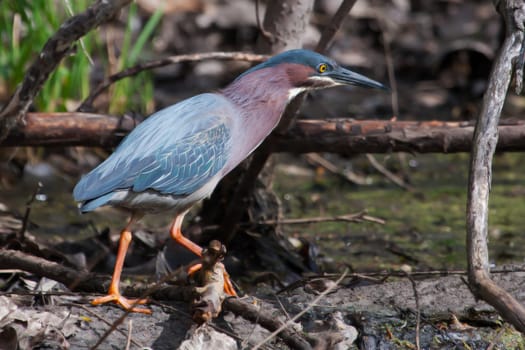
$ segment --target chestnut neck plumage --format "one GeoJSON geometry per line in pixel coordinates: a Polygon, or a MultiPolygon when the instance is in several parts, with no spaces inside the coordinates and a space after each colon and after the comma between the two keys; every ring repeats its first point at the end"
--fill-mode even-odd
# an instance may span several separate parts
{"type": "MultiPolygon", "coordinates": [[[[237,145],[242,144],[244,147],[235,147],[239,150],[244,150],[233,156],[236,162],[242,160],[261,143],[271,132],[277,125],[289,101],[298,93],[302,90],[299,86],[295,86],[289,77],[285,65],[277,67],[265,68],[254,71],[234,81],[220,92],[233,103],[238,109],[241,117],[237,119],[238,123],[235,129],[239,132],[233,137],[237,138],[237,145]],[[246,130],[250,130],[249,134],[246,130]]],[[[238,151],[234,149],[234,153],[238,151]]]]}

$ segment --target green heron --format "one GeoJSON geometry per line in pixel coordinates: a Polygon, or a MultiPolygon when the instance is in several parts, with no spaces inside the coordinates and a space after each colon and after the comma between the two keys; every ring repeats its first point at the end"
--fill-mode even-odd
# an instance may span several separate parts
{"type": "MultiPolygon", "coordinates": [[[[219,92],[200,94],[159,111],[152,115],[134,129],[105,161],[81,179],[74,189],[74,199],[80,203],[81,212],[89,212],[101,206],[110,205],[128,210],[131,214],[129,221],[121,233],[116,261],[108,295],[94,300],[93,304],[114,302],[133,312],[150,312],[146,309],[133,307],[133,303],[144,303],[144,300],[128,300],[120,294],[119,283],[126,252],[132,238],[131,229],[133,223],[147,213],[169,212],[175,217],[170,229],[171,238],[198,256],[202,255],[202,248],[182,235],[181,228],[184,216],[193,205],[211,194],[219,181],[257,148],[276,126],[289,101],[302,91],[326,88],[339,85],[355,85],[364,87],[386,89],[382,84],[340,66],[333,60],[315,52],[299,49],[279,54],[241,74],[230,84],[219,92]]],[[[231,295],[237,295],[226,275],[225,292],[231,295]]]]}

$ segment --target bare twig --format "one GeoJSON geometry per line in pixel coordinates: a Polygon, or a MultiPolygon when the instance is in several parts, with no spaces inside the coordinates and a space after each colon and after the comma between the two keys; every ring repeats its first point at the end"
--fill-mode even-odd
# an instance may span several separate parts
{"type": "MultiPolygon", "coordinates": [[[[83,53],[86,57],[91,66],[94,66],[94,62],[92,58],[88,52],[85,46],[84,40],[81,38],[77,41],[79,41],[83,53]]],[[[66,9],[69,16],[74,16],[74,12],[70,0],[63,0],[66,9]]]]}
{"type": "Polygon", "coordinates": [[[126,341],[126,345],[125,350],[129,350],[131,345],[131,341],[132,327],[132,319],[130,319],[128,323],[128,332],[126,341]]]}
{"type": "Polygon", "coordinates": [[[379,23],[381,27],[385,59],[388,75],[391,93],[391,97],[393,114],[395,117],[399,117],[399,103],[398,96],[397,81],[395,76],[394,65],[391,49],[391,38],[387,31],[386,25],[384,20],[379,13],[377,17],[379,23]]]}
{"type": "Polygon", "coordinates": [[[193,62],[211,59],[220,60],[235,60],[251,62],[261,62],[267,59],[268,55],[261,55],[243,52],[210,52],[208,53],[200,53],[190,54],[171,56],[159,59],[143,62],[131,67],[125,69],[108,77],[96,87],[77,109],[79,111],[84,112],[92,110],[92,105],[95,99],[110,86],[114,83],[122,79],[139,74],[144,71],[169,65],[185,62],[193,62]]]}
{"type": "MultiPolygon", "coordinates": [[[[399,278],[406,277],[407,273],[404,271],[377,271],[375,272],[349,273],[346,278],[365,280],[375,283],[381,283],[386,282],[389,278],[394,277],[399,278]]],[[[421,278],[440,276],[440,277],[458,275],[463,276],[468,274],[468,270],[432,270],[430,271],[421,271],[411,272],[409,276],[421,278]]],[[[336,279],[340,276],[337,274],[325,274],[321,275],[317,275],[309,276],[288,285],[277,292],[277,294],[281,294],[285,292],[293,290],[313,281],[323,279],[336,279]]],[[[525,268],[519,268],[517,269],[503,269],[491,270],[491,273],[496,274],[502,274],[514,272],[525,272],[525,268]]]]}
{"type": "MultiPolygon", "coordinates": [[[[245,349],[248,344],[250,343],[250,339],[253,335],[253,334],[259,323],[259,318],[257,318],[254,322],[252,322],[253,324],[250,330],[250,331],[243,341],[241,343],[241,349],[245,349]]],[[[255,306],[258,307],[260,310],[260,306],[259,305],[255,306]]],[[[258,317],[260,316],[260,313],[258,313],[258,317]]]]}
{"type": "Polygon", "coordinates": [[[366,154],[366,156],[371,165],[378,171],[382,174],[389,180],[398,186],[410,192],[412,192],[416,189],[413,187],[408,184],[402,179],[390,171],[385,167],[377,161],[377,160],[374,156],[370,154],[366,154]]]}
{"type": "Polygon", "coordinates": [[[258,222],[260,224],[274,225],[279,224],[287,225],[304,224],[316,223],[337,221],[348,222],[361,222],[365,221],[372,222],[380,224],[384,224],[387,222],[385,220],[375,217],[366,214],[366,211],[356,213],[343,215],[315,217],[305,218],[289,219],[269,220],[258,222]]]}
{"type": "Polygon", "coordinates": [[[335,174],[350,182],[351,183],[359,185],[366,185],[368,184],[365,178],[354,173],[350,171],[340,169],[338,166],[329,161],[318,153],[309,153],[305,155],[305,159],[310,163],[320,166],[334,174],[335,174]]]}
{"type": "Polygon", "coordinates": [[[419,350],[421,349],[420,344],[420,319],[421,313],[419,299],[416,282],[411,275],[407,273],[407,277],[411,283],[414,295],[416,307],[416,320],[415,335],[416,349],[419,350]]]}
{"type": "MultiPolygon", "coordinates": [[[[225,300],[224,305],[224,309],[232,312],[252,322],[257,323],[266,329],[274,331],[280,328],[283,324],[274,314],[260,309],[251,303],[243,301],[242,299],[236,298],[230,298],[225,300]]],[[[280,338],[293,349],[308,350],[312,349],[311,345],[298,333],[285,327],[279,334],[280,338]]]]}
{"type": "Polygon", "coordinates": [[[0,112],[0,142],[6,138],[12,128],[21,122],[33,101],[47,79],[56,68],[64,57],[70,53],[74,46],[74,43],[80,38],[96,27],[114,17],[122,7],[126,6],[132,0],[120,0],[110,1],[98,0],[83,12],[67,20],[47,42],[44,47],[28,70],[21,85],[17,89],[9,101],[0,112]]]}
{"type": "Polygon", "coordinates": [[[338,286],[341,281],[345,278],[348,273],[348,269],[346,269],[335,283],[331,285],[325,290],[316,297],[307,307],[285,323],[278,329],[273,332],[267,337],[254,347],[252,350],[257,350],[267,342],[272,339],[283,330],[290,326],[298,319],[307,312],[313,307],[317,305],[320,300],[322,299],[334,289],[338,286]]]}
{"type": "MultiPolygon", "coordinates": [[[[104,323],[108,325],[111,325],[111,323],[99,314],[91,309],[83,305],[74,303],[64,303],[60,305],[69,306],[80,308],[86,312],[94,316],[98,319],[104,323]]],[[[130,335],[129,339],[130,343],[132,343],[136,346],[140,348],[141,348],[145,347],[140,343],[135,340],[130,335]]],[[[127,336],[126,332],[120,329],[117,329],[118,332],[124,336],[127,336]]]]}
{"type": "MultiPolygon", "coordinates": [[[[107,338],[114,331],[118,329],[118,326],[122,324],[127,317],[131,311],[126,310],[117,320],[115,320],[105,332],[98,340],[90,349],[91,350],[96,350],[107,338]]],[[[135,304],[131,305],[132,308],[136,306],[135,304]]]]}
{"type": "MultiPolygon", "coordinates": [[[[368,216],[366,211],[361,211],[361,212],[349,214],[333,216],[310,217],[304,218],[294,218],[271,220],[273,219],[254,222],[242,222],[238,224],[238,227],[250,227],[256,225],[296,225],[317,223],[330,222],[349,222],[360,223],[366,221],[384,225],[386,221],[380,218],[369,215],[368,216]]],[[[217,230],[220,226],[216,225],[208,225],[201,228],[205,231],[217,230]]]]}
{"type": "Polygon", "coordinates": [[[23,241],[25,237],[25,235],[29,221],[30,214],[32,206],[43,185],[42,184],[41,182],[38,182],[36,187],[32,195],[26,204],[26,209],[22,223],[22,226],[19,232],[18,237],[19,240],[23,241]]]}
{"type": "Polygon", "coordinates": [[[524,43],[525,2],[521,0],[495,0],[496,7],[504,18],[507,28],[507,34],[499,54],[493,66],[487,90],[484,96],[482,108],[476,124],[470,163],[467,208],[467,244],[469,279],[471,289],[477,297],[481,298],[494,307],[501,315],[505,319],[521,332],[525,334],[525,307],[521,304],[509,293],[500,287],[490,278],[487,240],[488,228],[488,205],[491,182],[491,170],[493,157],[498,139],[498,124],[500,116],[511,79],[514,61],[521,51],[524,43]]]}
{"type": "Polygon", "coordinates": [[[316,48],[316,52],[324,53],[332,42],[337,32],[340,28],[346,17],[356,2],[358,0],[343,0],[340,6],[325,28],[323,32],[316,48]]]}
{"type": "Polygon", "coordinates": [[[275,39],[271,32],[265,30],[260,20],[260,15],[259,11],[260,7],[260,3],[259,0],[255,0],[255,12],[257,27],[259,30],[262,36],[266,38],[270,42],[275,39]]]}

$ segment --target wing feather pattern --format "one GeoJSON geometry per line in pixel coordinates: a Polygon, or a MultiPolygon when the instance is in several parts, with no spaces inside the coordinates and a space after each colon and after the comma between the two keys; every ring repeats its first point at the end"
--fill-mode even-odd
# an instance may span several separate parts
{"type": "Polygon", "coordinates": [[[77,201],[87,201],[100,197],[117,190],[131,190],[137,192],[153,190],[163,194],[171,194],[177,196],[184,196],[192,193],[201,187],[225,166],[228,152],[231,146],[231,115],[236,112],[234,106],[219,94],[201,94],[155,113],[134,129],[123,141],[111,156],[81,179],[74,190],[74,196],[77,201]]]}

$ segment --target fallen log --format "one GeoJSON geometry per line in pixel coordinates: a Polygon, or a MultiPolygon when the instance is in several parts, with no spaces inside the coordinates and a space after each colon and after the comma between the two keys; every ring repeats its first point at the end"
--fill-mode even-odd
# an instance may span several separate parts
{"type": "MultiPolygon", "coordinates": [[[[355,120],[349,119],[333,119],[329,120],[298,120],[288,132],[282,135],[276,134],[272,135],[267,144],[271,152],[290,152],[295,153],[328,152],[344,154],[367,153],[386,153],[390,152],[445,153],[469,152],[474,128],[472,122],[428,121],[355,120]]],[[[120,117],[97,114],[73,112],[69,113],[27,113],[26,123],[15,128],[4,141],[0,143],[0,147],[27,146],[82,146],[113,147],[140,122],[129,116],[120,117]]],[[[498,151],[525,151],[525,121],[517,120],[501,120],[499,127],[498,151]]]]}
{"type": "MultiPolygon", "coordinates": [[[[447,153],[470,152],[474,125],[469,122],[431,121],[398,121],[338,119],[336,120],[299,120],[293,128],[285,135],[275,135],[269,147],[275,152],[309,153],[314,152],[329,152],[343,154],[405,152],[424,153],[447,153]]],[[[525,123],[521,121],[502,121],[499,127],[500,138],[498,145],[498,151],[525,151],[525,123]]]]}

